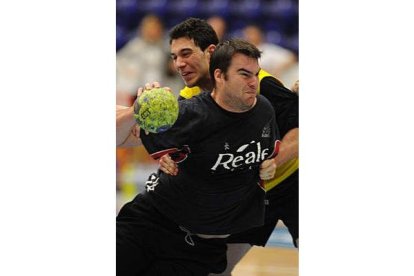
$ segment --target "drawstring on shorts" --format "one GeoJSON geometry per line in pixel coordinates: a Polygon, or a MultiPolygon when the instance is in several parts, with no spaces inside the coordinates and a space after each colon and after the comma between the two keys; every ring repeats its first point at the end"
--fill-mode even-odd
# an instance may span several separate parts
{"type": "Polygon", "coordinates": [[[181,226],[179,226],[180,230],[181,230],[186,233],[186,235],[184,239],[186,243],[192,246],[196,245],[195,244],[191,236],[196,234],[193,234],[187,229],[181,226]]]}

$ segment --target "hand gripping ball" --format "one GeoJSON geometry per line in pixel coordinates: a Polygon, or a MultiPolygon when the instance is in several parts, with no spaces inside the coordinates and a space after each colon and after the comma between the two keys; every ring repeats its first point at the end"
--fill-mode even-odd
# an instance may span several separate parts
{"type": "Polygon", "coordinates": [[[154,88],[149,90],[145,90],[138,99],[134,102],[134,117],[141,128],[146,131],[153,133],[160,133],[165,131],[172,127],[178,117],[178,102],[175,96],[167,90],[163,88],[154,88]]]}

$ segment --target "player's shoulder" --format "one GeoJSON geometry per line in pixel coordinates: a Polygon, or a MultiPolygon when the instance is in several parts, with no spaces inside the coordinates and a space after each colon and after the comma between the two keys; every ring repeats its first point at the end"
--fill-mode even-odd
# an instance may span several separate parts
{"type": "Polygon", "coordinates": [[[264,69],[260,69],[258,77],[259,77],[259,81],[260,81],[266,77],[271,77],[276,78],[273,76],[265,70],[264,69]]]}
{"type": "Polygon", "coordinates": [[[270,107],[273,111],[273,109],[272,105],[269,99],[264,96],[260,94],[258,94],[257,96],[258,102],[257,100],[257,104],[260,108],[261,109],[265,108],[266,109],[270,107]]]}
{"type": "Polygon", "coordinates": [[[195,114],[205,114],[208,109],[209,109],[210,105],[208,104],[211,100],[208,92],[202,92],[198,94],[187,99],[179,101],[179,106],[180,112],[185,113],[189,116],[193,117],[198,115],[195,114]]]}
{"type": "Polygon", "coordinates": [[[182,99],[189,99],[201,93],[201,91],[200,87],[196,86],[192,87],[185,86],[184,88],[180,90],[179,97],[182,99]]]}
{"type": "MultiPolygon", "coordinates": [[[[270,73],[263,69],[260,69],[258,77],[259,78],[259,82],[260,84],[265,83],[272,83],[278,86],[285,88],[285,87],[281,81],[274,76],[270,74],[270,73]]],[[[259,88],[260,90],[260,87],[259,88]]]]}
{"type": "Polygon", "coordinates": [[[209,122],[209,118],[211,118],[211,114],[215,114],[218,113],[211,110],[211,104],[209,104],[209,100],[206,94],[208,92],[203,92],[188,99],[183,100],[179,101],[179,115],[177,121],[175,125],[178,127],[182,127],[186,129],[191,128],[195,133],[201,129],[205,128],[205,125],[209,122]]]}
{"type": "Polygon", "coordinates": [[[297,97],[297,94],[292,92],[292,91],[285,87],[282,82],[272,75],[265,71],[266,70],[261,69],[259,73],[259,94],[261,94],[265,96],[277,96],[285,98],[293,98],[297,97]]]}

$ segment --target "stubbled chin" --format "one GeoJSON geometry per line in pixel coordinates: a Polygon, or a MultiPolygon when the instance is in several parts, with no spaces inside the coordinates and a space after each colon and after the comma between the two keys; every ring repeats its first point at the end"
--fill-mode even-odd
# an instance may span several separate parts
{"type": "Polygon", "coordinates": [[[193,85],[194,81],[194,77],[190,74],[190,75],[183,77],[182,78],[184,82],[187,86],[193,85]]]}
{"type": "Polygon", "coordinates": [[[253,95],[249,97],[248,98],[246,102],[246,103],[248,106],[252,106],[255,102],[256,100],[256,95],[253,95]]]}
{"type": "Polygon", "coordinates": [[[256,98],[257,94],[256,93],[252,94],[254,93],[249,93],[247,97],[247,100],[252,101],[254,101],[256,98]]]}

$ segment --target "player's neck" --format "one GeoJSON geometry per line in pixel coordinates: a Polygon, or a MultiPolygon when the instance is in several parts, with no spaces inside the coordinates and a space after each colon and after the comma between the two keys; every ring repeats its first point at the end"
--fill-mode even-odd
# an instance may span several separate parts
{"type": "Polygon", "coordinates": [[[213,85],[210,79],[211,78],[206,78],[208,79],[200,80],[200,83],[198,85],[202,91],[212,91],[213,89],[213,85]]]}
{"type": "Polygon", "coordinates": [[[225,97],[224,94],[219,92],[214,88],[211,93],[211,96],[218,105],[223,109],[230,112],[237,113],[241,113],[246,112],[253,108],[256,105],[257,101],[257,96],[254,100],[253,104],[249,107],[245,106],[242,107],[231,100],[225,97]]]}

